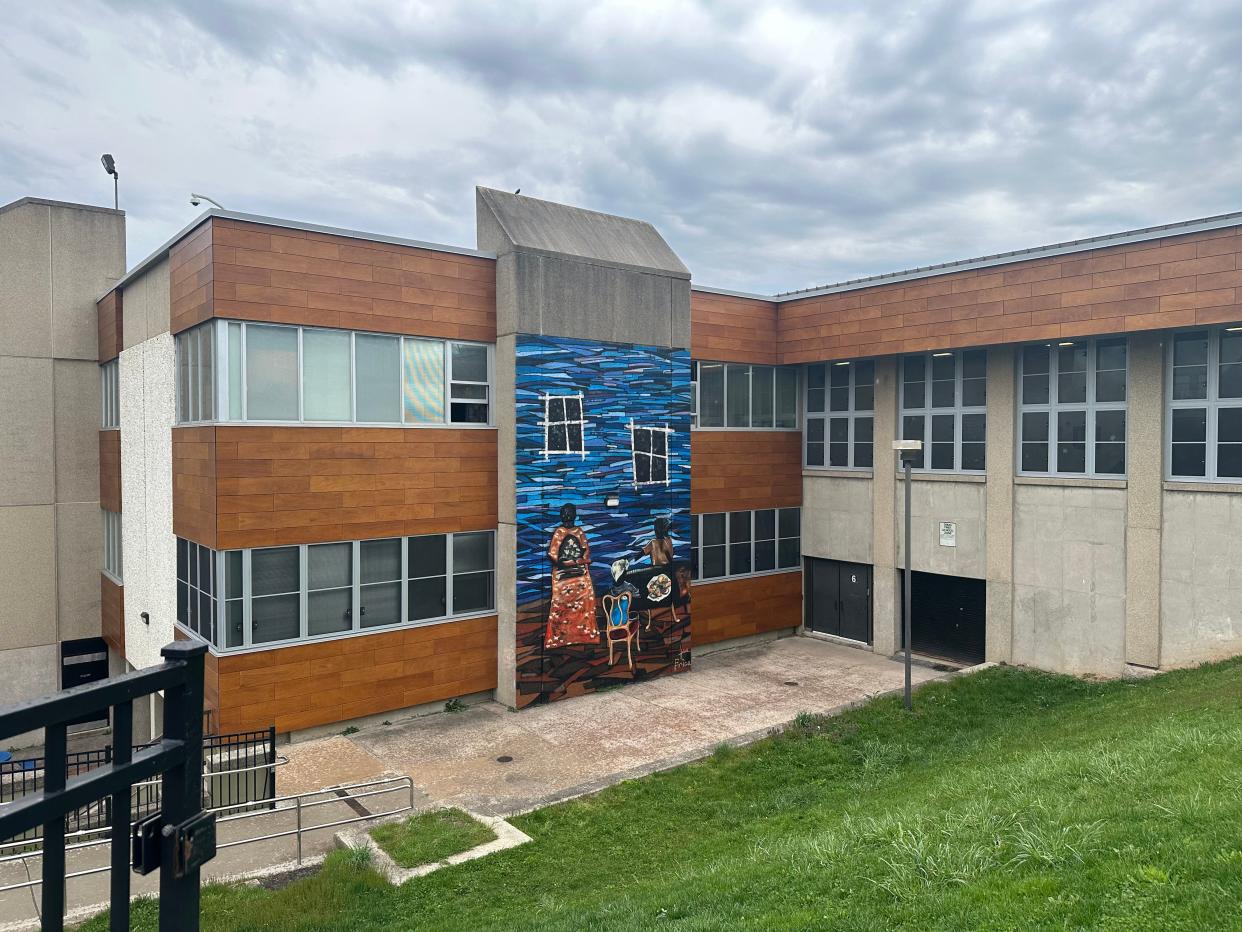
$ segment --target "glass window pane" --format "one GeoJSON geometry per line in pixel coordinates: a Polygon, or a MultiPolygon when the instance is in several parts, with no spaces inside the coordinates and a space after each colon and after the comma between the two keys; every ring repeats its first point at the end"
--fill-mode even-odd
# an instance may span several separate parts
{"type": "Polygon", "coordinates": [[[297,547],[281,547],[283,548],[257,549],[253,550],[251,556],[251,581],[252,595],[257,596],[279,593],[297,592],[300,587],[299,552],[297,547]]]}
{"type": "Polygon", "coordinates": [[[1058,404],[1081,404],[1086,402],[1086,372],[1061,372],[1058,376],[1058,404]]]}
{"type": "Polygon", "coordinates": [[[473,571],[488,570],[493,568],[492,532],[475,532],[473,533],[458,533],[453,536],[453,567],[454,573],[473,571]]]}
{"type": "Polygon", "coordinates": [[[699,427],[724,427],[724,365],[716,363],[701,363],[699,367],[699,427]]]}
{"type": "MultiPolygon", "coordinates": [[[[902,440],[918,440],[923,442],[926,448],[927,439],[924,435],[925,425],[925,415],[907,415],[902,418],[902,440]]],[[[911,469],[921,469],[924,465],[926,450],[921,450],[911,460],[911,469]]]]}
{"type": "Polygon", "coordinates": [[[729,513],[729,539],[731,543],[748,542],[751,538],[751,512],[747,511],[729,513]]]}
{"type": "Polygon", "coordinates": [[[1049,376],[1045,374],[1024,376],[1022,380],[1022,404],[1026,405],[1045,404],[1049,403],[1049,376]]]}
{"type": "Polygon", "coordinates": [[[1172,410],[1171,438],[1174,443],[1187,442],[1202,442],[1206,440],[1206,409],[1200,408],[1191,409],[1176,409],[1172,410]]]}
{"type": "Polygon", "coordinates": [[[1221,364],[1242,363],[1242,332],[1230,332],[1226,330],[1220,334],[1220,349],[1219,360],[1221,364]]]}
{"type": "Polygon", "coordinates": [[[459,381],[484,383],[488,382],[487,358],[487,347],[479,344],[452,343],[451,348],[452,380],[459,381]]]}
{"type": "Polygon", "coordinates": [[[983,443],[986,439],[986,414],[963,414],[961,420],[962,438],[963,442],[976,442],[983,443]]]}
{"type": "Polygon", "coordinates": [[[1171,461],[1171,471],[1172,475],[1184,477],[1203,477],[1206,473],[1206,443],[1178,443],[1174,442],[1172,446],[1171,461]]]}
{"type": "Polygon", "coordinates": [[[753,366],[751,373],[751,386],[752,390],[751,405],[751,427],[772,427],[774,423],[774,371],[772,367],[762,366],[753,366]]]}
{"type": "Polygon", "coordinates": [[[727,370],[727,427],[750,427],[750,367],[743,365],[728,365],[727,370]]]}
{"type": "Polygon", "coordinates": [[[352,417],[351,354],[351,336],[348,332],[308,329],[303,332],[303,412],[305,420],[326,421],[349,421],[352,417]]]}
{"type": "Polygon", "coordinates": [[[366,334],[355,334],[355,349],[356,413],[359,423],[391,423],[401,421],[401,374],[400,343],[399,338],[366,334]]]}
{"type": "Polygon", "coordinates": [[[1208,356],[1208,333],[1188,333],[1176,335],[1174,342],[1173,361],[1174,366],[1206,365],[1208,356]]]}
{"type": "Polygon", "coordinates": [[[475,572],[477,573],[455,574],[453,578],[453,610],[454,614],[490,610],[494,607],[492,595],[494,574],[490,572],[475,572]]]}
{"type": "Polygon", "coordinates": [[[1049,373],[1050,359],[1049,348],[1042,346],[1025,346],[1022,353],[1022,372],[1024,376],[1049,373]]]}
{"type": "Polygon", "coordinates": [[[962,353],[963,379],[986,379],[986,366],[987,354],[986,350],[969,350],[962,353]]]}
{"type": "Polygon", "coordinates": [[[295,638],[299,635],[299,596],[295,594],[253,598],[251,611],[252,629],[252,643],[264,643],[295,638]]]}
{"type": "Polygon", "coordinates": [[[1190,400],[1205,399],[1207,395],[1207,365],[1197,366],[1174,367],[1172,377],[1172,395],[1175,400],[1190,400]]]}
{"type": "Polygon", "coordinates": [[[1102,341],[1097,344],[1097,370],[1124,370],[1126,366],[1126,345],[1124,341],[1102,341]]]}
{"type": "Polygon", "coordinates": [[[926,398],[926,383],[921,380],[912,381],[908,380],[903,383],[902,406],[908,409],[920,409],[924,407],[926,398]]]}
{"type": "Polygon", "coordinates": [[[800,534],[800,508],[784,508],[779,510],[779,536],[783,538],[792,537],[798,537],[800,534]]]}
{"type": "Polygon", "coordinates": [[[409,614],[410,620],[441,617],[447,614],[446,597],[446,579],[442,576],[435,578],[419,579],[411,580],[408,585],[409,599],[409,614]]]}
{"type": "Polygon", "coordinates": [[[754,511],[754,535],[756,540],[775,539],[776,535],[776,511],[772,509],[762,509],[754,511]]]}
{"type": "Polygon", "coordinates": [[[401,581],[368,585],[362,585],[359,589],[360,611],[360,626],[366,628],[394,624],[400,622],[401,598],[401,581]]]}
{"type": "Polygon", "coordinates": [[[1122,402],[1126,400],[1126,374],[1124,370],[1101,370],[1096,373],[1096,401],[1101,403],[1122,402]]]}
{"type": "Polygon", "coordinates": [[[776,385],[775,392],[776,414],[775,427],[791,429],[797,427],[798,406],[797,402],[798,390],[798,371],[791,367],[781,367],[776,370],[775,377],[776,385]]]}
{"type": "Polygon", "coordinates": [[[1125,442],[1125,425],[1126,411],[1101,410],[1096,413],[1096,442],[1125,442]]]}
{"type": "Polygon", "coordinates": [[[297,330],[291,328],[248,324],[246,328],[246,417],[250,420],[298,420],[298,408],[297,330]]]}
{"type": "Polygon", "coordinates": [[[873,418],[869,416],[864,417],[856,417],[854,420],[854,443],[871,443],[873,439],[873,418]]]}
{"type": "Polygon", "coordinates": [[[444,535],[427,535],[408,538],[407,548],[408,562],[408,575],[412,578],[444,575],[446,571],[446,539],[444,535]]]}
{"type": "Polygon", "coordinates": [[[1218,418],[1217,440],[1221,443],[1235,443],[1242,442],[1242,408],[1222,408],[1217,412],[1218,418]]]}
{"type": "Polygon", "coordinates": [[[702,550],[702,577],[706,579],[711,578],[717,578],[725,575],[725,546],[719,546],[705,547],[702,550]]]}
{"type": "Polygon", "coordinates": [[[1025,412],[1022,416],[1022,438],[1023,442],[1048,441],[1048,435],[1049,418],[1047,412],[1025,412]]]}
{"type": "Polygon", "coordinates": [[[242,646],[244,639],[244,625],[243,604],[242,600],[232,600],[225,603],[225,641],[224,646],[229,648],[242,646]]]}
{"type": "Polygon", "coordinates": [[[1036,443],[1022,443],[1022,454],[1021,467],[1024,472],[1048,472],[1048,447],[1045,441],[1036,443]]]}
{"type": "Polygon", "coordinates": [[[955,357],[950,353],[933,353],[931,359],[931,376],[934,381],[953,381],[955,377],[955,357]]]}
{"type": "Polygon", "coordinates": [[[242,553],[239,549],[235,551],[227,551],[224,556],[225,560],[225,598],[238,598],[243,595],[242,572],[242,553]]]}
{"type": "Polygon", "coordinates": [[[730,544],[729,549],[729,575],[737,575],[752,572],[751,553],[751,547],[749,543],[743,544],[730,544]]]}
{"type": "Polygon", "coordinates": [[[1221,443],[1217,449],[1217,477],[1222,478],[1237,478],[1242,477],[1242,444],[1228,443],[1221,443]]]}
{"type": "Polygon", "coordinates": [[[986,379],[979,378],[963,379],[962,386],[962,398],[961,402],[964,407],[983,407],[986,403],[986,379]]]}
{"type": "Polygon", "coordinates": [[[862,360],[852,365],[855,390],[853,411],[871,411],[874,406],[873,400],[874,392],[874,375],[875,365],[873,360],[862,360]]]}
{"type": "Polygon", "coordinates": [[[823,389],[826,385],[826,367],[822,364],[808,366],[807,370],[808,378],[808,388],[817,389],[823,389]]]}
{"type": "Polygon", "coordinates": [[[707,546],[725,543],[725,513],[714,513],[702,515],[702,522],[703,544],[707,546]]]}
{"type": "Polygon", "coordinates": [[[1064,473],[1083,473],[1086,468],[1085,450],[1086,432],[1086,413],[1081,411],[1059,412],[1057,419],[1057,458],[1056,471],[1064,473]]]}
{"type": "Polygon", "coordinates": [[[869,443],[856,442],[854,446],[854,460],[852,465],[857,468],[870,468],[873,464],[873,445],[869,443]]]}
{"type": "Polygon", "coordinates": [[[1219,367],[1218,397],[1224,399],[1231,399],[1242,398],[1242,364],[1224,364],[1219,367]]]}
{"type": "Polygon", "coordinates": [[[779,568],[789,568],[798,566],[800,561],[800,541],[797,537],[790,539],[781,539],[778,543],[778,562],[779,568]]]}
{"type": "Polygon", "coordinates": [[[243,401],[242,390],[241,338],[242,326],[239,322],[228,322],[228,379],[229,419],[237,421],[242,420],[243,401]]]}
{"type": "Polygon", "coordinates": [[[961,446],[962,461],[961,466],[962,470],[983,471],[986,467],[986,447],[985,443],[963,442],[961,446]]]}
{"type": "Polygon", "coordinates": [[[1125,471],[1125,445],[1118,443],[1097,443],[1095,449],[1095,469],[1098,474],[1109,475],[1122,475],[1125,471]]]}
{"type": "Polygon", "coordinates": [[[352,586],[352,560],[353,544],[347,543],[337,543],[312,545],[308,547],[308,588],[313,590],[352,586]]]}
{"type": "Polygon", "coordinates": [[[401,563],[401,538],[386,539],[362,541],[359,547],[360,564],[359,569],[361,584],[383,582],[402,578],[401,563]]]}
{"type": "Polygon", "coordinates": [[[806,445],[806,465],[814,467],[824,466],[825,462],[825,446],[823,442],[814,442],[808,441],[806,445]]]}
{"type": "Polygon", "coordinates": [[[767,572],[776,568],[776,540],[755,541],[753,572],[767,572]]]}
{"type": "Polygon", "coordinates": [[[214,343],[216,330],[213,323],[209,323],[198,328],[200,365],[199,420],[213,420],[215,415],[214,394],[215,387],[214,378],[214,343]]]}
{"type": "Polygon", "coordinates": [[[352,630],[352,588],[317,591],[308,593],[308,635],[313,636],[352,630]]]}

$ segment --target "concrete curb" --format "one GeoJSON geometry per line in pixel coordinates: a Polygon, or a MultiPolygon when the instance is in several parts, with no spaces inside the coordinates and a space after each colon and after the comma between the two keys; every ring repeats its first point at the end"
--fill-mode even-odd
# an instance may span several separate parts
{"type": "MultiPolygon", "coordinates": [[[[391,884],[398,886],[412,879],[425,876],[441,868],[477,859],[496,852],[513,848],[532,841],[531,837],[522,832],[500,817],[488,816],[462,809],[471,818],[490,829],[496,836],[493,841],[487,842],[439,861],[412,868],[404,868],[397,864],[372,837],[369,830],[361,831],[343,831],[335,834],[339,847],[366,850],[371,853],[373,867],[388,879],[391,884]]],[[[374,823],[370,827],[400,820],[389,819],[374,823]]],[[[439,806],[424,811],[432,811],[459,807],[439,806]]]]}

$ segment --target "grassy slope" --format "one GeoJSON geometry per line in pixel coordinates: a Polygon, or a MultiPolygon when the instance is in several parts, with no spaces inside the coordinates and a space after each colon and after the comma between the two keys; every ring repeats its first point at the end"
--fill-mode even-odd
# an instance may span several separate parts
{"type": "Polygon", "coordinates": [[[388,824],[372,830],[371,834],[383,850],[401,867],[412,868],[444,859],[495,839],[494,832],[459,809],[444,809],[422,813],[397,823],[388,824]]]}
{"type": "MultiPolygon", "coordinates": [[[[275,893],[210,888],[204,894],[204,929],[438,929],[823,928],[1228,928],[1242,912],[1242,661],[1138,682],[1094,683],[1004,668],[922,690],[910,717],[891,699],[827,721],[809,720],[784,736],[515,820],[536,842],[416,880],[397,890],[385,889],[371,873],[336,857],[319,875],[275,893]]],[[[137,927],[153,928],[154,909],[146,904],[137,927]]]]}

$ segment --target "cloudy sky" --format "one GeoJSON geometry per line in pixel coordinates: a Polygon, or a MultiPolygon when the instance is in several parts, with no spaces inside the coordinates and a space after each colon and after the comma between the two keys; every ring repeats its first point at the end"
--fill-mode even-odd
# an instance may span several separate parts
{"type": "Polygon", "coordinates": [[[1242,209],[1242,9],[1236,0],[1036,0],[885,2],[690,2],[686,0],[419,2],[244,0],[66,0],[4,5],[0,42],[0,204],[24,195],[111,204],[111,184],[98,162],[103,150],[116,155],[132,265],[192,218],[189,191],[201,191],[233,209],[460,245],[473,245],[475,183],[651,220],[705,285],[769,293],[903,268],[1242,209]]]}

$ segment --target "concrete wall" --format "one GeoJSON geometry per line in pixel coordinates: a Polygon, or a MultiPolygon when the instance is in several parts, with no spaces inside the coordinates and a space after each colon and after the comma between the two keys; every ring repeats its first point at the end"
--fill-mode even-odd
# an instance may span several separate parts
{"type": "Polygon", "coordinates": [[[121,490],[123,514],[123,555],[125,578],[125,636],[126,660],[137,669],[160,662],[159,649],[174,639],[173,628],[176,611],[176,565],[172,515],[172,429],[174,425],[174,343],[171,334],[163,333],[122,351],[119,364],[121,403],[121,490]],[[140,619],[143,611],[149,614],[149,624],[140,619]]]}
{"type": "Polygon", "coordinates": [[[142,276],[127,284],[124,290],[122,348],[127,349],[170,330],[170,271],[169,260],[165,258],[151,266],[142,276]]]}
{"type": "Polygon", "coordinates": [[[872,480],[864,473],[858,477],[822,476],[806,474],[803,483],[802,522],[802,548],[805,556],[868,564],[872,564],[872,480]]]}
{"type": "Polygon", "coordinates": [[[1117,675],[1123,672],[1125,661],[1126,554],[1125,547],[1126,492],[1122,489],[1068,485],[1018,484],[1014,491],[1014,597],[1012,662],[1045,669],[1077,674],[1117,675]]]}
{"type": "Polygon", "coordinates": [[[27,198],[0,208],[0,521],[0,705],[59,689],[59,641],[100,634],[99,575],[101,560],[98,447],[100,412],[96,301],[124,272],[124,214],[112,210],[27,198]]]}
{"type": "MultiPolygon", "coordinates": [[[[924,476],[911,481],[911,536],[913,556],[912,568],[917,571],[982,579],[986,577],[986,485],[976,481],[942,481],[924,476]],[[939,522],[956,523],[956,547],[940,545],[939,522]]],[[[895,489],[894,530],[898,566],[905,566],[904,533],[905,481],[897,480],[895,489]]]]}

